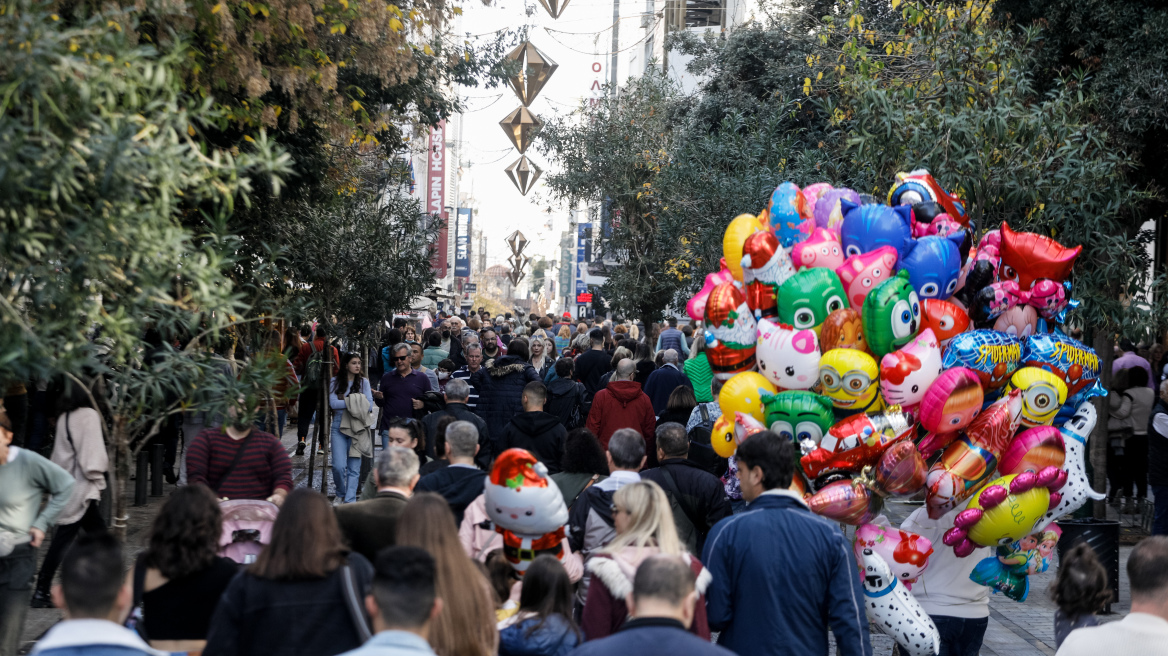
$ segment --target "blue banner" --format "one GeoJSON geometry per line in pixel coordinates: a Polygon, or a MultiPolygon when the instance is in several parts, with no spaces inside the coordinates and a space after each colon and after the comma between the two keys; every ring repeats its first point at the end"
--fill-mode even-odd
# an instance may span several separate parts
{"type": "Polygon", "coordinates": [[[472,208],[458,208],[457,220],[455,265],[454,276],[459,277],[467,277],[471,276],[470,253],[470,246],[472,215],[472,208]]]}

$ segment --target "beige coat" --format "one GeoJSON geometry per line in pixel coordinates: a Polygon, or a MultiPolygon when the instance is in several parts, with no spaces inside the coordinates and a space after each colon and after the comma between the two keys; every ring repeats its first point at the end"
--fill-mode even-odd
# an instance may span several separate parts
{"type": "Polygon", "coordinates": [[[339,432],[352,438],[348,457],[373,457],[372,428],[375,416],[371,411],[368,399],[364,394],[354,393],[347,396],[345,400],[346,408],[340,422],[339,432]]]}
{"type": "Polygon", "coordinates": [[[51,461],[64,469],[74,477],[75,483],[71,496],[58,518],[58,526],[78,522],[84,514],[89,501],[99,500],[106,487],[105,475],[109,468],[109,461],[103,437],[100,414],[92,408],[81,408],[58,417],[56,435],[51,461]]]}

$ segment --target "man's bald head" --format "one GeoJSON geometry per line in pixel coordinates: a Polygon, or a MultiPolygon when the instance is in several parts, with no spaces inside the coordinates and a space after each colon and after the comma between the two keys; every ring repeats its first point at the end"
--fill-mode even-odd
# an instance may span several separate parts
{"type": "Polygon", "coordinates": [[[621,381],[629,381],[635,379],[635,365],[631,359],[626,358],[619,361],[613,377],[621,381]]]}

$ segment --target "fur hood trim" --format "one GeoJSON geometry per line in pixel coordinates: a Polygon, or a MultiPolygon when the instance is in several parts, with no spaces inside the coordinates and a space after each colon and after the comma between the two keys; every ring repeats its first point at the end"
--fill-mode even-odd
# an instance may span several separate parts
{"type": "MultiPolygon", "coordinates": [[[[594,557],[588,561],[586,569],[603,583],[615,599],[623,600],[633,591],[633,578],[637,567],[644,559],[657,554],[656,549],[651,549],[652,553],[644,553],[642,558],[635,559],[635,563],[629,560],[614,558],[606,554],[594,557]]],[[[699,594],[704,594],[712,580],[712,574],[703,566],[697,578],[695,587],[699,594]]],[[[690,555],[686,554],[682,557],[692,566],[693,561],[690,555]]]]}

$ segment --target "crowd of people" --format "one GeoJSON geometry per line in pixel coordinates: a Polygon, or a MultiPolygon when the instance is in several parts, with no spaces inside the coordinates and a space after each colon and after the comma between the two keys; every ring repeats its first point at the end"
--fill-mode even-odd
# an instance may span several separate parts
{"type": "MultiPolygon", "coordinates": [[[[12,418],[0,411],[0,656],[15,656],[27,608],[57,606],[67,618],[37,642],[34,653],[54,656],[174,653],[399,656],[548,656],[608,654],[821,654],[864,655],[872,653],[861,577],[850,542],[837,524],[812,513],[791,486],[797,455],[793,442],[767,430],[742,443],[733,459],[720,459],[710,447],[710,430],[721,413],[702,335],[671,321],[659,327],[530,316],[527,321],[479,314],[443,317],[423,330],[399,318],[376,349],[348,351],[320,327],[288,332],[272,345],[286,356],[287,373],[275,412],[256,421],[247,412],[185,418],[174,434],[181,457],[177,486],[155,518],[144,549],[127,570],[123,548],[107,531],[98,507],[108,468],[99,416],[83,387],[69,388],[61,395],[50,459],[16,443],[12,418]],[[526,450],[545,467],[569,513],[563,541],[516,549],[493,524],[484,492],[494,459],[513,448],[526,450]],[[334,497],[293,486],[292,458],[305,455],[314,421],[325,422],[334,497]],[[253,539],[263,548],[242,563],[222,556],[224,544],[253,539]],[[278,509],[273,520],[234,514],[241,502],[267,502],[278,509]],[[297,444],[291,456],[280,440],[290,413],[296,420],[297,444]],[[52,540],[37,574],[37,550],[52,532],[52,540]]],[[[940,549],[912,592],[939,628],[942,656],[978,654],[988,621],[988,590],[968,580],[977,558],[960,559],[940,549]]],[[[1120,639],[1117,625],[1089,628],[1102,599],[1098,562],[1078,549],[1054,587],[1069,655],[1120,639]]],[[[1134,613],[1119,624],[1143,636],[1168,636],[1168,537],[1143,541],[1130,558],[1134,613]]],[[[1123,436],[1130,444],[1154,431],[1168,438],[1168,382],[1155,404],[1142,366],[1122,367],[1127,383],[1112,416],[1143,417],[1144,431],[1123,436]]],[[[930,520],[921,509],[904,526],[938,543],[953,519],[930,520]]]]}

